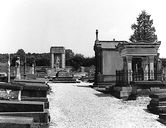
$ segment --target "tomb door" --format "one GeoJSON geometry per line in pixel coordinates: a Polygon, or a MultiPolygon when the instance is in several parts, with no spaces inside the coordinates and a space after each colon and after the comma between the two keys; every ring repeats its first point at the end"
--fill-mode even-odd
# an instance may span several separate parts
{"type": "Polygon", "coordinates": [[[132,58],[132,65],[133,77],[133,81],[142,81],[143,79],[143,73],[142,62],[142,58],[132,58]]]}

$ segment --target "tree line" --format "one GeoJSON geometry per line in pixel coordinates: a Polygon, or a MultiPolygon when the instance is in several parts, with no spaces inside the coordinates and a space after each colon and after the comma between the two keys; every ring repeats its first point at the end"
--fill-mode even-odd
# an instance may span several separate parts
{"type": "MultiPolygon", "coordinates": [[[[35,64],[37,66],[50,66],[51,64],[51,57],[50,53],[24,53],[26,52],[22,49],[19,49],[16,53],[10,54],[10,58],[11,66],[15,66],[15,63],[17,59],[17,57],[20,57],[20,60],[21,66],[27,65],[25,66],[32,66],[32,64],[35,64]]],[[[88,67],[94,65],[95,65],[95,58],[93,57],[84,57],[84,55],[80,54],[75,54],[71,49],[67,49],[66,48],[65,53],[66,66],[71,66],[75,69],[73,70],[79,70],[81,66],[88,67]]],[[[8,60],[8,54],[0,54],[0,62],[3,63],[7,62],[8,60]]]]}

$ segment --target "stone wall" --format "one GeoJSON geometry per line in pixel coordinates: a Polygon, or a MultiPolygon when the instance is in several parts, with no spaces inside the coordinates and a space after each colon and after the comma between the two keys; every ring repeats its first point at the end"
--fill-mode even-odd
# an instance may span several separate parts
{"type": "Polygon", "coordinates": [[[103,53],[103,67],[102,65],[103,69],[103,74],[106,75],[116,75],[116,70],[119,70],[123,68],[123,61],[119,54],[119,52],[114,50],[104,50],[103,53]]]}

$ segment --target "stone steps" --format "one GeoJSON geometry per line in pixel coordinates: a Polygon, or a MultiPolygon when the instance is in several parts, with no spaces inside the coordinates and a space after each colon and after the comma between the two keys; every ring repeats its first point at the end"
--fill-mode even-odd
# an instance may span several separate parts
{"type": "Polygon", "coordinates": [[[127,99],[128,99],[129,95],[130,96],[132,91],[132,87],[121,87],[115,86],[113,89],[112,95],[113,95],[118,98],[127,99]]]}
{"type": "Polygon", "coordinates": [[[151,99],[150,103],[147,105],[148,110],[153,113],[158,114],[160,113],[160,110],[164,109],[164,108],[166,105],[166,99],[165,101],[166,97],[166,94],[165,93],[161,93],[157,92],[159,93],[150,94],[149,96],[151,99]]]}
{"type": "Polygon", "coordinates": [[[159,115],[159,121],[165,124],[166,124],[166,89],[159,89],[157,90],[159,91],[155,90],[156,91],[148,96],[151,98],[150,104],[149,102],[149,105],[147,105],[148,110],[153,113],[159,115]]]}

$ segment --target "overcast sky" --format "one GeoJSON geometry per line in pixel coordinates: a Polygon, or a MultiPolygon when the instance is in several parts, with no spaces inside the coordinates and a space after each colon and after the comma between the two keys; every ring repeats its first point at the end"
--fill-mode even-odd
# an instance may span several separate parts
{"type": "Polygon", "coordinates": [[[99,40],[113,40],[114,37],[117,40],[124,40],[128,41],[130,36],[133,32],[130,25],[136,22],[136,18],[140,14],[142,10],[146,10],[148,14],[150,14],[154,22],[154,24],[158,38],[162,43],[160,47],[160,57],[166,57],[166,13],[166,7],[165,0],[0,0],[0,53],[15,53],[19,49],[23,48],[27,54],[27,52],[36,53],[40,53],[49,52],[51,46],[63,46],[67,49],[72,49],[76,53],[80,53],[86,56],[94,56],[93,45],[94,47],[95,34],[95,30],[98,29],[99,31],[99,40]]]}

